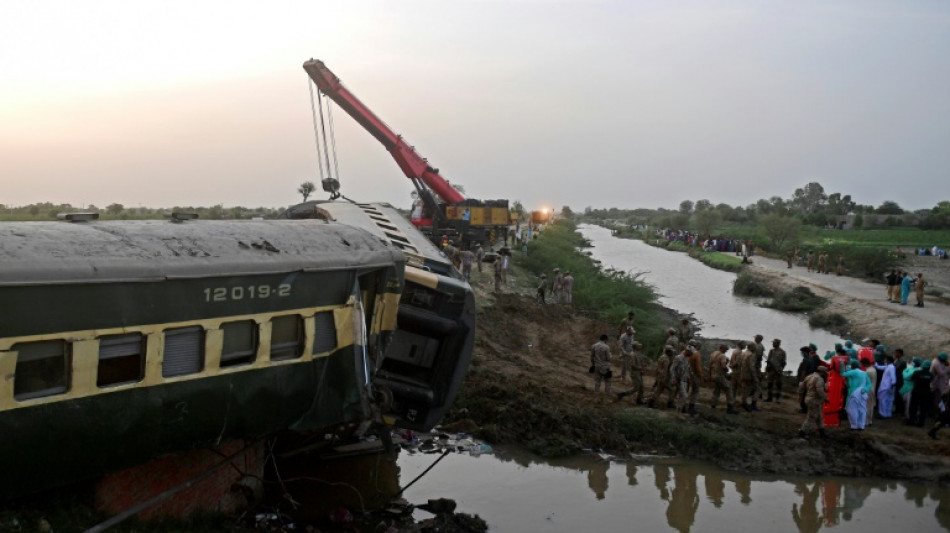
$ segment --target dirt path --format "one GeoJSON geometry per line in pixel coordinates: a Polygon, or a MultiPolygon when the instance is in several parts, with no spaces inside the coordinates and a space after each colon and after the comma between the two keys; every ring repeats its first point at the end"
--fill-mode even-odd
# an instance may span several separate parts
{"type": "MultiPolygon", "coordinates": [[[[468,431],[491,443],[518,444],[545,456],[575,454],[583,448],[598,448],[617,453],[669,454],[708,460],[728,469],[782,474],[876,476],[937,481],[950,481],[950,429],[937,442],[926,437],[926,428],[905,427],[899,419],[875,420],[868,430],[859,434],[847,430],[847,422],[831,431],[834,441],[794,438],[805,416],[798,413],[793,380],[789,379],[785,392],[793,397],[779,404],[760,402],[761,411],[727,415],[722,406],[711,410],[711,388],[703,386],[695,417],[665,409],[635,405],[631,396],[619,402],[614,394],[594,393],[589,373],[589,347],[602,332],[613,333],[613,326],[555,305],[540,306],[512,286],[507,294],[492,295],[487,273],[472,279],[479,301],[478,332],[474,359],[462,391],[446,421],[446,429],[468,431]]],[[[645,381],[648,398],[653,384],[653,353],[645,381]]],[[[614,378],[613,392],[628,387],[614,378]]],[[[709,356],[712,346],[703,346],[703,354],[709,356]]],[[[619,362],[614,361],[615,376],[619,376],[619,362]]],[[[896,314],[885,306],[881,313],[896,314]]],[[[616,352],[616,340],[611,341],[612,351],[616,352]]],[[[853,306],[866,305],[856,300],[853,306]]]]}
{"type": "Polygon", "coordinates": [[[885,285],[871,283],[855,278],[810,272],[800,266],[788,269],[785,261],[756,256],[749,270],[753,274],[768,279],[772,284],[788,288],[796,286],[807,286],[818,295],[831,300],[827,310],[843,314],[851,324],[851,336],[857,339],[868,337],[879,339],[890,348],[903,347],[908,355],[932,357],[941,351],[950,351],[950,305],[927,298],[923,309],[913,306],[916,301],[912,294],[908,305],[904,306],[886,301],[885,285]]]}

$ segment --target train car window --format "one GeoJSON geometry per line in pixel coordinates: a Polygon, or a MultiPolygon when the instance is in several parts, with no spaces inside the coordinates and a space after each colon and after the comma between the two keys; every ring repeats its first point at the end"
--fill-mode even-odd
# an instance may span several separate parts
{"type": "Polygon", "coordinates": [[[257,352],[259,339],[257,322],[251,320],[246,320],[220,324],[223,332],[223,346],[220,367],[226,367],[250,364],[254,362],[257,352]]]}
{"type": "Polygon", "coordinates": [[[303,354],[304,342],[304,331],[303,320],[300,315],[289,315],[285,316],[274,317],[271,322],[272,327],[271,344],[271,360],[282,360],[299,358],[303,354]]]}
{"type": "Polygon", "coordinates": [[[188,327],[165,330],[165,342],[163,356],[162,373],[163,377],[170,377],[200,372],[204,365],[204,330],[199,326],[188,327]]]}
{"type": "Polygon", "coordinates": [[[65,393],[68,389],[71,363],[71,346],[63,340],[34,342],[19,343],[12,346],[12,350],[18,352],[14,380],[14,396],[16,400],[25,400],[65,393]]]}
{"type": "Polygon", "coordinates": [[[99,339],[99,359],[97,375],[97,386],[101,387],[141,381],[144,377],[145,349],[145,337],[140,333],[104,336],[99,339]]]}
{"type": "Polygon", "coordinates": [[[333,312],[328,311],[315,314],[315,334],[313,348],[313,354],[323,353],[331,351],[336,348],[336,331],[333,312]]]}

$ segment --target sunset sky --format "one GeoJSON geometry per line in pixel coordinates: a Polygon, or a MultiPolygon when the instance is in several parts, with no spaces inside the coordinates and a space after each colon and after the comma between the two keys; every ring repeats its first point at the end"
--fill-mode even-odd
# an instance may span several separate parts
{"type": "MultiPolygon", "coordinates": [[[[0,3],[0,204],[17,206],[35,202],[162,207],[212,204],[277,207],[299,202],[299,183],[319,180],[307,77],[300,65],[309,58],[322,59],[356,95],[471,197],[520,199],[526,206],[675,207],[684,199],[743,205],[775,195],[785,197],[812,180],[872,206],[891,199],[908,209],[929,208],[950,195],[950,3],[943,1],[694,1],[376,1],[236,2],[52,1],[0,3]]],[[[333,110],[342,193],[362,201],[388,201],[405,208],[412,188],[383,148],[337,107],[333,110]]]]}

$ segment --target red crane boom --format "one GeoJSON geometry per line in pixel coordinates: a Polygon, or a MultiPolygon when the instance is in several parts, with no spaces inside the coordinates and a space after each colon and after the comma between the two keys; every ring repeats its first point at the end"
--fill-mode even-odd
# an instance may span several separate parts
{"type": "Polygon", "coordinates": [[[354,95],[344,87],[340,80],[322,61],[311,59],[303,64],[303,67],[318,88],[344,110],[380,142],[389,152],[405,175],[412,180],[419,180],[427,186],[447,204],[456,204],[465,201],[465,197],[455,189],[419,154],[354,95]]]}

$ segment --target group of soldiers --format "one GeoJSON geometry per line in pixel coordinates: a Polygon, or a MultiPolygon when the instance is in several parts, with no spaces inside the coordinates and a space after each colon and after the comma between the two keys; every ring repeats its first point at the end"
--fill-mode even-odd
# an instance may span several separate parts
{"type": "MultiPolygon", "coordinates": [[[[814,251],[809,251],[806,256],[802,257],[799,248],[795,248],[786,253],[787,268],[791,269],[794,263],[800,266],[806,266],[807,271],[810,272],[829,274],[832,264],[832,259],[826,251],[820,251],[816,255],[814,251]]],[[[835,270],[839,277],[844,274],[844,256],[839,253],[835,270]]]]}
{"type": "MultiPolygon", "coordinates": [[[[562,274],[560,268],[554,268],[552,282],[550,288],[550,292],[554,303],[559,304],[564,303],[572,306],[572,295],[574,279],[570,271],[566,271],[562,274]]],[[[546,304],[546,295],[548,290],[546,273],[542,273],[539,278],[539,282],[536,291],[536,301],[541,304],[546,304]]]]}
{"type": "MultiPolygon", "coordinates": [[[[636,405],[648,404],[651,408],[664,405],[663,398],[666,394],[665,406],[692,415],[697,415],[696,406],[701,386],[708,383],[712,386],[711,409],[717,408],[721,396],[725,395],[727,414],[739,414],[739,408],[749,411],[759,411],[757,401],[766,393],[765,402],[782,402],[782,376],[788,359],[779,339],[772,340],[772,348],[766,352],[762,335],[756,335],[751,342],[740,341],[729,358],[729,345],[719,344],[706,363],[701,352],[702,343],[694,337],[695,331],[688,318],[683,318],[678,328],[668,328],[665,345],[656,361],[655,383],[649,400],[644,400],[643,374],[647,366],[647,358],[641,353],[642,345],[634,340],[635,330],[633,324],[634,315],[632,311],[621,321],[618,340],[621,366],[621,382],[625,382],[629,375],[631,388],[617,393],[618,400],[636,393],[636,405]],[[765,372],[760,371],[764,359],[765,372]]],[[[603,335],[591,348],[591,372],[594,376],[594,390],[599,392],[602,384],[606,393],[610,394],[612,373],[610,359],[609,336],[603,335]]]]}

